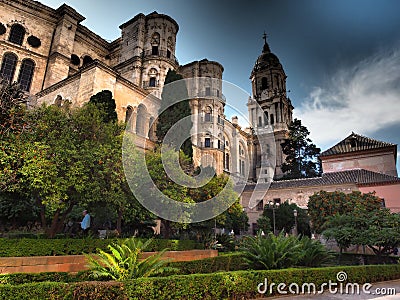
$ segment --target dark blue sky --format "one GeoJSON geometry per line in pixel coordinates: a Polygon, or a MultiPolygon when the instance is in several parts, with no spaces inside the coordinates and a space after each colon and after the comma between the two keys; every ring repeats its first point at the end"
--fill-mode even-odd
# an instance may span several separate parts
{"type": "MultiPolygon", "coordinates": [[[[219,62],[225,67],[224,78],[250,93],[250,72],[263,46],[262,33],[266,30],[271,50],[279,57],[287,75],[287,87],[295,109],[294,113],[310,129],[312,138],[323,150],[349,135],[351,131],[393,143],[400,143],[400,0],[341,0],[323,1],[315,0],[293,1],[286,0],[266,1],[191,1],[183,0],[111,1],[65,0],[67,4],[73,7],[87,19],[82,23],[96,33],[109,40],[115,40],[120,34],[118,26],[142,11],[146,14],[155,11],[169,15],[177,21],[180,27],[177,39],[176,55],[181,64],[205,58],[219,62]]],[[[64,2],[57,0],[44,0],[40,2],[56,8],[64,2]]],[[[247,98],[238,103],[231,103],[236,106],[245,105],[247,98]]]]}

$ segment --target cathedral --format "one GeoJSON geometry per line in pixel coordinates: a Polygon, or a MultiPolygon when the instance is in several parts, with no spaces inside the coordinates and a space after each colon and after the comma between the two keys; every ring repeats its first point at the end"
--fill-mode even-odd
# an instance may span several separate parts
{"type": "MultiPolygon", "coordinates": [[[[91,96],[103,90],[110,90],[116,102],[118,119],[129,124],[128,130],[135,134],[137,143],[149,149],[153,148],[157,139],[155,132],[155,121],[161,102],[161,95],[167,71],[174,70],[186,79],[201,78],[202,82],[190,96],[190,104],[193,116],[192,123],[196,134],[192,135],[194,165],[213,166],[217,174],[226,173],[247,184],[241,201],[249,217],[252,231],[256,230],[256,221],[266,204],[272,202],[291,201],[305,208],[310,193],[322,189],[335,190],[346,187],[350,190],[360,189],[360,178],[366,178],[362,183],[363,190],[372,190],[365,187],[376,187],[377,181],[381,185],[395,185],[396,193],[400,196],[400,186],[392,153],[397,146],[379,142],[357,135],[343,141],[343,145],[351,143],[372,145],[370,151],[385,149],[384,158],[390,172],[385,169],[369,169],[369,161],[362,166],[353,164],[353,156],[346,165],[339,162],[348,148],[339,146],[325,155],[325,166],[330,170],[319,179],[278,181],[273,183],[255,208],[249,204],[250,194],[254,189],[254,183],[263,177],[271,179],[282,177],[281,166],[285,159],[280,146],[288,134],[288,127],[292,120],[293,105],[287,95],[285,72],[277,56],[273,54],[264,34],[264,44],[250,74],[252,94],[247,100],[249,127],[242,129],[236,116],[229,120],[225,117],[224,109],[227,102],[222,89],[223,67],[220,63],[204,59],[181,65],[175,55],[176,43],[179,26],[177,22],[169,16],[155,12],[145,15],[141,13],[119,26],[121,35],[113,41],[107,41],[81,24],[85,17],[68,5],[64,4],[55,9],[32,0],[0,0],[0,48],[1,76],[11,82],[16,81],[29,94],[32,105],[51,104],[69,101],[74,106],[79,106],[89,101],[91,96]],[[260,148],[257,132],[263,128],[270,128],[276,144],[265,150],[260,148]],[[273,169],[262,169],[262,156],[268,154],[273,151],[276,158],[273,169]],[[350,166],[337,171],[337,166],[350,166]]],[[[385,199],[389,205],[394,199],[388,194],[385,199]]],[[[355,146],[351,154],[365,149],[355,146]]]]}
{"type": "Polygon", "coordinates": [[[227,121],[224,112],[226,100],[222,90],[223,67],[220,63],[204,59],[181,65],[175,56],[176,42],[179,26],[176,21],[169,16],[155,12],[145,15],[140,13],[120,26],[121,36],[110,43],[80,24],[85,18],[66,3],[55,9],[34,1],[1,1],[0,26],[1,47],[0,54],[2,76],[10,81],[17,81],[25,91],[31,95],[31,102],[39,105],[43,103],[52,104],[67,100],[77,107],[88,101],[91,96],[103,90],[110,90],[116,102],[118,119],[122,121],[129,121],[130,131],[136,134],[137,145],[150,149],[156,140],[154,123],[159,109],[163,87],[168,70],[174,70],[182,75],[185,79],[196,78],[202,79],[195,92],[190,94],[190,101],[193,117],[193,126],[198,134],[192,135],[194,165],[213,166],[218,174],[227,173],[242,181],[256,181],[261,169],[261,152],[252,127],[272,126],[276,143],[276,161],[275,178],[282,175],[280,167],[284,159],[280,147],[292,118],[292,105],[286,94],[286,76],[277,56],[272,53],[265,37],[262,52],[258,58],[251,73],[251,79],[253,95],[248,100],[249,122],[254,125],[244,128],[240,127],[237,116],[227,121]]]}

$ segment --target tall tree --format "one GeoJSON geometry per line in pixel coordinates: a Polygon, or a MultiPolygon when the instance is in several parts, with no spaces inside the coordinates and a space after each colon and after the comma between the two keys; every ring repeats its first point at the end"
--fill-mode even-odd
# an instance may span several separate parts
{"type": "Polygon", "coordinates": [[[390,254],[392,250],[400,245],[400,215],[396,213],[390,213],[390,210],[382,208],[371,211],[361,208],[357,208],[354,212],[342,214],[337,214],[329,218],[325,225],[326,229],[323,233],[325,237],[335,239],[341,249],[349,247],[351,245],[364,245],[370,248],[377,256],[390,254]]]}
{"type": "Polygon", "coordinates": [[[188,119],[183,123],[179,124],[179,121],[191,115],[191,111],[186,84],[183,80],[183,76],[173,70],[169,70],[166,76],[165,83],[161,97],[161,108],[160,106],[157,122],[157,129],[156,133],[159,141],[164,143],[164,138],[172,126],[176,126],[176,132],[183,136],[187,137],[182,146],[173,142],[168,145],[173,147],[178,151],[180,147],[186,155],[191,159],[193,155],[190,134],[192,126],[192,122],[188,119]]]}
{"type": "Polygon", "coordinates": [[[318,156],[321,150],[314,144],[312,142],[308,137],[310,133],[306,127],[301,124],[301,120],[296,119],[289,125],[289,135],[285,142],[281,144],[283,153],[286,155],[285,161],[282,165],[282,170],[284,173],[283,179],[289,179],[306,178],[320,176],[321,170],[320,161],[318,160],[318,156]]]}
{"type": "Polygon", "coordinates": [[[117,121],[116,104],[114,99],[113,99],[111,91],[107,90],[104,90],[92,96],[91,97],[89,102],[94,104],[104,111],[105,113],[103,117],[105,123],[106,122],[113,122],[117,121]]]}
{"type": "Polygon", "coordinates": [[[360,191],[354,191],[350,194],[346,194],[342,192],[331,192],[321,191],[316,193],[309,198],[308,205],[308,212],[311,220],[312,226],[316,233],[322,233],[325,224],[329,218],[337,214],[339,215],[348,214],[356,214],[361,209],[367,211],[365,212],[376,211],[382,207],[382,200],[373,193],[362,194],[360,191]]]}

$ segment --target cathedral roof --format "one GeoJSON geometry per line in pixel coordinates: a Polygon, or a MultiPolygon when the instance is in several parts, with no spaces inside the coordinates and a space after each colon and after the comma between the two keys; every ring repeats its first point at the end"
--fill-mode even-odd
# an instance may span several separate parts
{"type": "Polygon", "coordinates": [[[321,153],[320,156],[321,157],[333,155],[344,154],[358,151],[373,150],[388,147],[396,147],[396,145],[389,143],[380,141],[360,135],[356,134],[357,133],[351,132],[353,133],[332,147],[321,153]]]}
{"type": "MultiPolygon", "coordinates": [[[[287,180],[275,181],[271,183],[270,188],[272,190],[293,188],[317,186],[323,186],[347,184],[366,185],[380,185],[387,184],[400,183],[400,178],[396,177],[363,169],[354,169],[350,170],[335,172],[325,173],[320,177],[307,178],[287,180]]],[[[250,185],[246,185],[245,190],[252,191],[256,185],[254,184],[250,185]]]]}

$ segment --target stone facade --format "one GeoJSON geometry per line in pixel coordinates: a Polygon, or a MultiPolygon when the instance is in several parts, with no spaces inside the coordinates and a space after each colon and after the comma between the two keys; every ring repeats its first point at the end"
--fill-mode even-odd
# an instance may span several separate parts
{"type": "MultiPolygon", "coordinates": [[[[256,180],[259,155],[260,151],[257,147],[256,138],[250,128],[240,128],[236,117],[232,122],[225,119],[224,110],[226,101],[222,89],[223,66],[217,62],[204,59],[180,66],[175,56],[176,40],[179,29],[177,22],[170,17],[156,12],[146,15],[140,13],[120,26],[121,36],[110,43],[80,24],[85,18],[72,8],[65,4],[56,9],[51,8],[31,0],[24,1],[20,0],[12,1],[0,0],[0,22],[5,29],[1,36],[0,59],[2,63],[1,75],[10,77],[9,81],[18,81],[22,70],[21,64],[27,59],[35,66],[27,78],[29,85],[26,89],[39,103],[53,104],[57,100],[70,100],[74,106],[79,106],[88,101],[92,95],[103,90],[110,90],[116,102],[118,118],[122,121],[129,121],[130,131],[138,135],[139,144],[151,146],[156,139],[154,122],[160,105],[160,98],[166,75],[169,70],[176,70],[186,78],[200,78],[195,93],[190,102],[193,114],[193,133],[194,160],[196,165],[213,166],[218,174],[225,172],[233,175],[239,180],[256,180]],[[23,32],[21,41],[12,39],[15,23],[23,32]],[[39,45],[32,46],[27,37],[33,36],[40,40],[39,45]],[[16,62],[12,61],[13,57],[17,57],[16,62]]],[[[272,83],[267,102],[273,101],[273,107],[268,106],[263,107],[267,115],[271,113],[271,119],[262,124],[273,123],[276,129],[277,147],[285,136],[287,125],[281,126],[291,121],[291,106],[281,106],[291,100],[276,96],[276,85],[282,90],[286,77],[281,66],[275,71],[275,65],[265,65],[263,59],[259,59],[252,74],[254,97],[260,103],[266,99],[257,95],[261,90],[254,87],[269,67],[273,68],[272,83]],[[285,111],[290,110],[285,119],[278,117],[274,120],[274,114],[281,112],[283,107],[285,111]]],[[[249,113],[254,116],[253,105],[249,104],[249,113]]],[[[262,57],[273,55],[262,52],[262,57]]],[[[282,160],[283,156],[278,153],[277,157],[282,160]]],[[[256,112],[259,116],[264,112],[256,112]]]]}
{"type": "MultiPolygon", "coordinates": [[[[10,81],[17,81],[38,104],[43,103],[51,104],[61,100],[70,100],[74,106],[80,106],[89,100],[91,96],[103,90],[110,90],[116,102],[118,119],[127,123],[128,130],[137,136],[136,141],[144,149],[152,148],[156,139],[154,122],[161,103],[161,93],[168,70],[175,70],[187,79],[194,79],[195,83],[190,88],[190,103],[192,111],[192,139],[195,165],[213,166],[218,174],[225,173],[231,174],[239,182],[248,183],[240,199],[250,218],[250,223],[254,225],[264,206],[270,201],[290,201],[306,208],[309,195],[320,190],[334,191],[341,190],[349,192],[353,190],[377,191],[392,208],[397,207],[400,191],[396,168],[396,145],[379,142],[377,147],[351,149],[352,141],[345,152],[322,155],[324,174],[321,180],[273,182],[257,207],[249,207],[249,200],[252,193],[252,182],[272,179],[272,173],[278,178],[282,176],[281,166],[285,158],[280,145],[288,135],[288,127],[292,120],[293,107],[286,91],[286,75],[278,57],[272,53],[266,39],[261,54],[258,58],[251,73],[252,94],[247,100],[250,128],[240,128],[237,116],[228,121],[224,116],[226,100],[222,90],[223,66],[217,62],[204,59],[180,66],[175,56],[176,42],[179,25],[170,17],[156,12],[146,15],[140,13],[120,26],[121,36],[110,43],[81,24],[85,18],[65,3],[56,9],[31,0],[0,0],[0,49],[1,75],[10,81]],[[261,132],[269,128],[275,137],[275,145],[268,145],[267,149],[260,149],[261,132]],[[354,168],[369,169],[370,181],[360,184],[354,168]],[[275,171],[262,165],[262,156],[276,157],[275,171]],[[354,176],[349,179],[342,176],[340,180],[325,180],[331,178],[327,174],[336,175],[337,171],[354,176]],[[389,177],[381,178],[382,173],[389,177]]],[[[361,142],[372,143],[364,137],[361,142]]]]}

